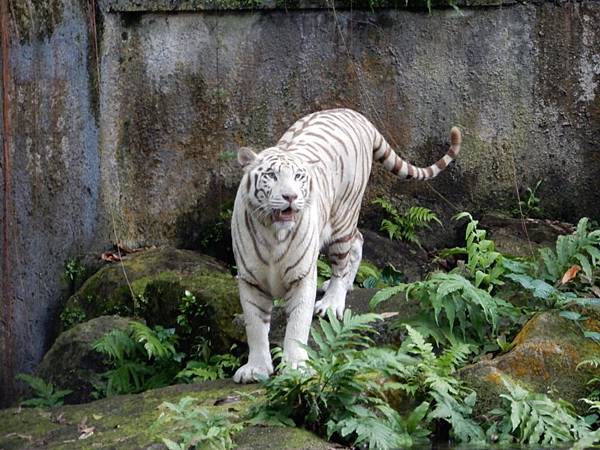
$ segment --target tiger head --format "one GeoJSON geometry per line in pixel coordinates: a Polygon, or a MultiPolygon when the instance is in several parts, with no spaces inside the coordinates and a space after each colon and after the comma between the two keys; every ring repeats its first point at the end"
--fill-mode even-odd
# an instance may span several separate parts
{"type": "Polygon", "coordinates": [[[308,205],[310,201],[311,178],[309,173],[302,161],[290,154],[273,147],[265,150],[258,155],[248,148],[241,148],[238,152],[238,160],[245,170],[245,178],[242,182],[245,190],[245,200],[252,215],[258,218],[261,222],[272,226],[279,240],[283,240],[294,227],[300,214],[308,205]]]}

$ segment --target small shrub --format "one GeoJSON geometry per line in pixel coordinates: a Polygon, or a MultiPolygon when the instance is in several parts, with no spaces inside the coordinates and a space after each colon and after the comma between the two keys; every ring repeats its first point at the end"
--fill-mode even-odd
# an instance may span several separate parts
{"type": "Polygon", "coordinates": [[[198,401],[191,397],[184,397],[176,404],[168,402],[162,403],[159,408],[161,412],[153,427],[155,431],[169,450],[205,449],[210,450],[228,450],[234,448],[232,436],[243,429],[243,424],[232,422],[233,416],[211,413],[207,409],[193,405],[198,401]]]}
{"type": "Polygon", "coordinates": [[[141,392],[148,389],[169,385],[180,370],[180,365],[184,355],[177,352],[175,346],[177,339],[174,333],[174,329],[166,329],[157,325],[153,330],[140,322],[132,322],[127,330],[113,330],[94,343],[93,348],[104,355],[113,368],[102,374],[106,381],[100,389],[100,396],[107,396],[141,392]]]}
{"type": "Polygon", "coordinates": [[[382,198],[377,198],[372,203],[381,206],[388,215],[389,219],[383,219],[381,223],[380,229],[386,232],[391,240],[401,240],[414,243],[420,245],[417,233],[420,229],[429,227],[432,222],[438,223],[441,226],[441,222],[434,212],[424,207],[410,207],[404,214],[400,214],[396,207],[389,200],[382,198]]]}
{"type": "Polygon", "coordinates": [[[72,393],[72,391],[67,389],[63,390],[56,390],[54,385],[51,383],[47,383],[41,378],[22,373],[18,373],[16,378],[26,383],[33,391],[34,396],[31,398],[20,402],[21,406],[32,407],[52,407],[62,405],[65,397],[72,393]]]}
{"type": "Polygon", "coordinates": [[[488,429],[488,434],[492,439],[501,443],[509,443],[514,441],[522,445],[540,445],[544,447],[554,447],[580,441],[598,441],[597,437],[593,436],[589,426],[584,419],[575,414],[572,405],[562,400],[554,401],[544,394],[533,393],[503,377],[503,383],[509,393],[499,395],[505,401],[502,407],[490,412],[490,416],[498,421],[488,429]]]}

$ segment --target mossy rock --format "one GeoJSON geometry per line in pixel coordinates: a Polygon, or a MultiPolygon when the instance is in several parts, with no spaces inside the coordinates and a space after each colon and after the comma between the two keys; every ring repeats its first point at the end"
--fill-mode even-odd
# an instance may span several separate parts
{"type": "MultiPolygon", "coordinates": [[[[237,284],[234,278],[224,266],[211,257],[195,252],[170,248],[148,250],[128,256],[123,260],[123,264],[115,263],[105,266],[85,282],[75,295],[68,300],[61,316],[64,329],[82,321],[103,315],[117,315],[143,318],[149,326],[158,325],[175,328],[178,324],[178,317],[182,312],[182,300],[185,290],[189,290],[198,300],[188,308],[187,334],[201,335],[210,341],[214,352],[226,352],[233,344],[243,341],[243,330],[233,325],[234,316],[241,313],[237,284]]],[[[184,335],[186,330],[178,330],[178,335],[184,335]]]]}
{"type": "Polygon", "coordinates": [[[60,335],[46,354],[37,370],[37,375],[47,382],[51,382],[60,389],[68,389],[73,392],[65,398],[65,403],[83,403],[91,400],[94,389],[94,383],[99,382],[99,374],[105,371],[109,368],[104,364],[102,356],[92,348],[92,344],[113,329],[126,330],[131,320],[117,316],[101,316],[73,327],[60,335]]]}
{"type": "Polygon", "coordinates": [[[540,393],[549,393],[551,397],[564,399],[572,403],[579,413],[586,413],[586,406],[579,400],[587,395],[586,384],[591,377],[600,375],[600,370],[583,366],[577,369],[578,364],[587,359],[600,356],[600,346],[592,340],[585,337],[576,323],[560,316],[557,312],[551,311],[537,314],[528,321],[513,341],[514,347],[503,355],[468,366],[459,371],[461,378],[471,387],[477,391],[477,401],[475,413],[481,415],[500,405],[501,399],[498,395],[506,392],[501,377],[506,377],[533,391],[540,393]]]}
{"type": "Polygon", "coordinates": [[[572,232],[572,227],[570,224],[547,220],[527,218],[523,220],[506,216],[499,214],[489,214],[482,217],[480,222],[481,226],[489,231],[489,238],[494,241],[496,249],[504,254],[520,257],[529,257],[536,256],[538,252],[541,248],[548,247],[554,248],[556,240],[560,235],[572,232]]]}
{"type": "MultiPolygon", "coordinates": [[[[127,450],[132,449],[166,449],[160,438],[151,427],[159,415],[158,406],[165,401],[176,403],[182,398],[188,396],[197,399],[199,405],[217,413],[233,412],[236,416],[243,416],[252,401],[243,395],[257,390],[257,385],[237,385],[227,379],[197,384],[177,385],[133,395],[116,396],[81,405],[67,405],[50,409],[34,408],[0,410],[0,448],[5,450],[41,448],[50,449],[90,449],[94,448],[127,450]],[[93,433],[85,439],[79,439],[83,434],[79,427],[83,422],[87,428],[93,428],[93,433]],[[228,402],[216,402],[225,398],[228,402]]],[[[257,448],[298,449],[325,449],[332,446],[307,431],[290,428],[251,427],[242,431],[234,440],[241,449],[257,448]]]]}

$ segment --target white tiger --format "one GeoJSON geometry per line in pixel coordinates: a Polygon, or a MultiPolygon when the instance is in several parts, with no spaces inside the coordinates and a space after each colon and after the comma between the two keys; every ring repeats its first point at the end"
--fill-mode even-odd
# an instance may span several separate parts
{"type": "Polygon", "coordinates": [[[240,298],[243,310],[249,349],[248,362],[234,373],[235,382],[252,382],[273,372],[268,338],[273,298],[284,298],[287,315],[287,324],[284,341],[284,358],[291,367],[297,367],[306,360],[307,354],[300,344],[307,343],[313,312],[322,315],[330,308],[340,318],[344,312],[346,293],[351,288],[361,260],[363,239],[357,227],[361,203],[374,158],[400,178],[430,179],[440,173],[460,153],[461,133],[455,126],[451,131],[451,147],[444,157],[429,167],[419,168],[404,161],[395,153],[375,127],[361,114],[349,109],[337,109],[313,113],[297,121],[282,137],[275,146],[256,154],[248,148],[240,148],[237,158],[245,170],[238,190],[233,211],[232,226],[233,249],[238,271],[240,298]],[[315,304],[317,283],[316,264],[320,250],[325,247],[332,266],[332,275],[322,299],[315,304]]]}

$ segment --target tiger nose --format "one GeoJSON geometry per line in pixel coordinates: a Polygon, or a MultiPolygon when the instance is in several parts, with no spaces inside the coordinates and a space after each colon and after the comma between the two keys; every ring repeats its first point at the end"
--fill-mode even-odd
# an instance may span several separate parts
{"type": "Polygon", "coordinates": [[[285,194],[281,196],[291,204],[292,204],[295,199],[297,199],[298,196],[295,194],[285,194]]]}

